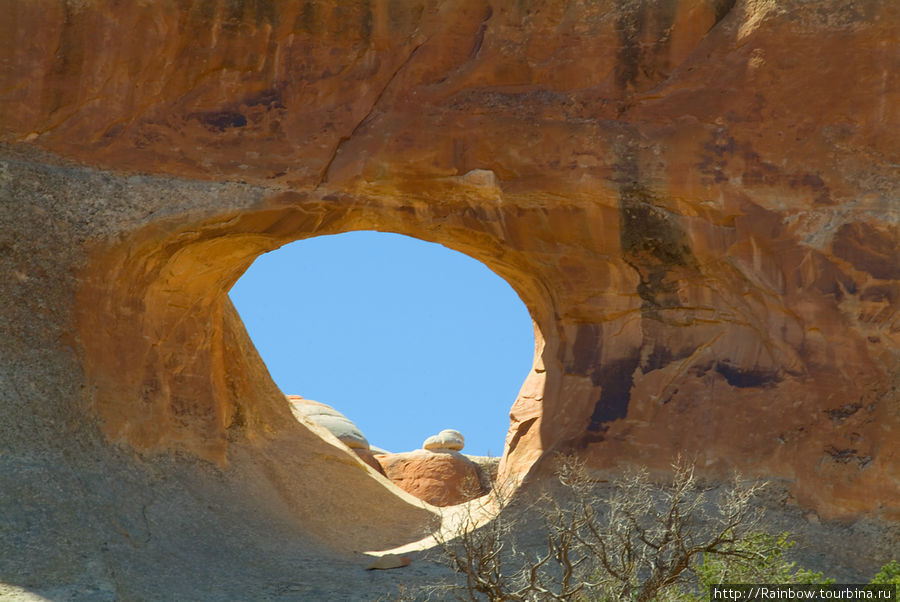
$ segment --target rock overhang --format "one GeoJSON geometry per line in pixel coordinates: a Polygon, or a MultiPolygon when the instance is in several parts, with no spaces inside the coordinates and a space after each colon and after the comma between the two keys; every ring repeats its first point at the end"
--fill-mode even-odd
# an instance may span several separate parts
{"type": "Polygon", "coordinates": [[[45,149],[81,164],[106,183],[108,223],[89,226],[75,312],[92,404],[108,437],[146,450],[179,448],[223,462],[232,434],[276,431],[287,412],[246,400],[269,387],[253,355],[235,343],[242,329],[223,295],[255,255],[297,238],[364,228],[396,232],[447,245],[479,259],[508,281],[527,304],[540,331],[535,366],[514,406],[504,469],[522,473],[552,450],[578,449],[600,467],[628,461],[663,466],[674,451],[691,450],[716,474],[731,468],[789,479],[798,499],[829,517],[873,513],[896,517],[898,382],[898,276],[891,271],[898,235],[891,100],[897,94],[883,74],[896,71],[896,58],[884,49],[892,19],[890,2],[872,2],[863,13],[835,0],[831,17],[802,3],[763,7],[746,2],[596,3],[577,16],[561,4],[521,3],[515,7],[473,1],[454,6],[423,2],[399,13],[391,3],[362,2],[305,13],[299,7],[247,2],[181,11],[168,4],[16,3],[6,26],[9,41],[0,127],[4,143],[45,149]],[[58,40],[56,54],[27,43],[23,36],[58,40]],[[828,413],[849,404],[860,409],[838,420],[828,413]],[[125,200],[143,185],[142,196],[143,212],[125,200]],[[247,373],[243,386],[230,373],[236,366],[247,373]]]}

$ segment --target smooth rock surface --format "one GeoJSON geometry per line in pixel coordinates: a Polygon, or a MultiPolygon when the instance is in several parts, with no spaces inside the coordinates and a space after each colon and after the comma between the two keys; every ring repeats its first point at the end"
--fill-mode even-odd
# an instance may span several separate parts
{"type": "Polygon", "coordinates": [[[300,419],[307,419],[323,427],[333,434],[342,442],[352,449],[369,450],[369,443],[356,424],[339,411],[328,405],[317,401],[306,399],[301,396],[293,395],[287,395],[293,414],[300,419]]]}
{"type": "MultiPolygon", "coordinates": [[[[662,471],[678,451],[695,457],[704,479],[723,479],[733,471],[785,483],[787,502],[819,517],[823,532],[852,520],[877,534],[900,519],[900,276],[896,254],[900,246],[897,3],[893,0],[601,0],[596,2],[358,1],[324,3],[8,0],[0,20],[0,356],[0,581],[27,588],[100,587],[97,598],[265,599],[296,586],[295,561],[315,548],[344,553],[414,541],[435,516],[294,420],[227,299],[227,290],[258,255],[300,238],[368,228],[407,234],[467,253],[507,280],[528,306],[536,325],[535,363],[512,408],[500,476],[543,478],[541,460],[559,451],[578,453],[597,469],[638,463],[662,471]]],[[[853,553],[832,547],[848,567],[889,561],[884,546],[853,553]]]]}
{"type": "Polygon", "coordinates": [[[342,443],[347,445],[363,462],[384,476],[384,471],[371,449],[367,440],[357,426],[343,414],[326,404],[313,400],[309,400],[297,395],[286,395],[292,412],[297,419],[305,423],[310,422],[323,428],[333,435],[342,443]]]}
{"type": "Polygon", "coordinates": [[[461,451],[464,447],[465,441],[463,436],[459,431],[451,429],[446,429],[435,435],[431,436],[426,439],[422,445],[423,449],[433,451],[461,451]]]}
{"type": "Polygon", "coordinates": [[[438,507],[455,505],[483,495],[487,491],[482,489],[478,467],[465,456],[456,452],[434,452],[426,450],[415,451],[376,456],[386,475],[394,484],[416,497],[438,507]]]}
{"type": "MultiPolygon", "coordinates": [[[[508,280],[529,308],[539,329],[534,368],[514,404],[501,473],[522,476],[548,451],[576,449],[600,467],[634,462],[663,468],[676,448],[692,453],[712,478],[732,471],[791,478],[797,501],[827,517],[898,514],[897,428],[900,284],[892,256],[900,235],[897,201],[897,107],[895,35],[896,4],[889,1],[772,2],[716,0],[516,4],[417,2],[398,13],[389,2],[353,2],[309,12],[298,5],[240,4],[183,10],[172,3],[11,2],[0,28],[3,68],[0,72],[0,140],[9,144],[3,173],[17,185],[7,206],[35,213],[66,188],[48,188],[35,172],[69,160],[85,166],[66,179],[97,180],[89,201],[58,200],[46,217],[77,238],[57,253],[82,253],[75,281],[40,285],[71,292],[67,332],[73,332],[92,415],[107,439],[145,450],[181,449],[216,462],[225,461],[229,426],[242,417],[229,402],[220,342],[225,291],[258,254],[299,238],[369,228],[409,234],[468,253],[508,280]]],[[[17,220],[6,219],[4,246],[25,253],[23,262],[9,266],[10,288],[41,280],[17,220]]],[[[21,304],[28,323],[42,312],[21,304]]],[[[259,411],[242,401],[248,419],[259,411]]]]}
{"type": "Polygon", "coordinates": [[[411,565],[411,559],[408,557],[390,553],[379,557],[372,561],[366,568],[366,570],[386,570],[405,567],[411,565]]]}

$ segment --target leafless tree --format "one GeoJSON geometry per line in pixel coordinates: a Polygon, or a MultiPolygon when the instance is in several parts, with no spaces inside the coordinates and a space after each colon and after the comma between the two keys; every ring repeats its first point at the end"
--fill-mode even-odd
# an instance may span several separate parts
{"type": "Polygon", "coordinates": [[[738,478],[715,500],[696,478],[693,464],[679,458],[672,464],[672,482],[662,486],[654,485],[646,469],[631,470],[609,487],[600,488],[581,462],[573,458],[562,458],[558,472],[561,487],[554,494],[546,493],[532,504],[512,506],[509,492],[496,487],[490,498],[500,511],[495,519],[485,524],[472,512],[476,505],[467,506],[448,536],[438,538],[439,550],[454,570],[464,576],[463,599],[500,601],[565,600],[626,600],[642,602],[668,599],[688,577],[703,557],[720,556],[739,563],[753,560],[739,542],[758,527],[761,516],[750,502],[764,485],[758,483],[746,484],[738,478]],[[545,532],[542,543],[525,545],[521,536],[537,527],[545,532]]]}

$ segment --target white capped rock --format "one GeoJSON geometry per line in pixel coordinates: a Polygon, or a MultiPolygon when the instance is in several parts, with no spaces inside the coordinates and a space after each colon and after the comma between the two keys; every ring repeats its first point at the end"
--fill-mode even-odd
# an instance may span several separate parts
{"type": "Polygon", "coordinates": [[[293,395],[288,395],[287,398],[290,404],[292,411],[296,417],[306,419],[326,429],[334,435],[342,442],[352,449],[369,449],[369,443],[360,430],[353,422],[340,412],[325,404],[293,395]]]}
{"type": "Polygon", "coordinates": [[[464,445],[464,437],[459,431],[451,429],[446,429],[435,435],[427,438],[423,444],[424,449],[432,451],[459,451],[463,449],[464,445]]]}

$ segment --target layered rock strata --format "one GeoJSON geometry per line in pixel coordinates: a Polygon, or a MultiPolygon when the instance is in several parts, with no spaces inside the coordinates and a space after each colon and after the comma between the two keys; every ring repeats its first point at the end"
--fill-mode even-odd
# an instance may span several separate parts
{"type": "Polygon", "coordinates": [[[479,468],[472,460],[455,451],[443,451],[415,450],[415,451],[374,456],[383,468],[388,479],[405,491],[435,506],[442,507],[456,505],[481,496],[488,492],[483,488],[479,468]]]}
{"type": "MultiPolygon", "coordinates": [[[[0,217],[0,332],[3,342],[0,425],[11,492],[46,482],[25,468],[54,449],[67,458],[68,474],[88,474],[95,454],[113,454],[128,466],[158,457],[193,458],[224,470],[242,457],[252,466],[289,433],[319,450],[292,418],[227,300],[227,290],[256,256],[295,239],[361,229],[397,232],[444,244],[481,260],[515,288],[532,313],[537,333],[535,364],[512,408],[501,474],[520,477],[551,452],[576,450],[597,468],[636,463],[663,469],[677,451],[687,452],[711,478],[732,471],[784,480],[794,501],[827,517],[900,517],[900,392],[900,214],[898,210],[898,8],[894,1],[647,0],[624,2],[359,1],[334,3],[53,1],[8,1],[0,25],[0,217]]],[[[273,493],[306,469],[266,466],[273,493]]],[[[285,513],[317,533],[328,532],[313,513],[285,513]]],[[[356,480],[355,470],[335,459],[339,480],[356,480]]],[[[365,504],[346,509],[347,516],[365,516],[365,504]]],[[[319,493],[290,493],[315,505],[319,493]]],[[[387,528],[369,541],[396,540],[387,528]]]]}
{"type": "MultiPolygon", "coordinates": [[[[367,439],[353,422],[343,414],[326,404],[294,395],[286,395],[293,414],[301,423],[320,427],[335,437],[357,455],[360,459],[379,473],[384,474],[382,467],[376,459],[367,439]]],[[[321,429],[317,433],[322,434],[321,429]]]]}

